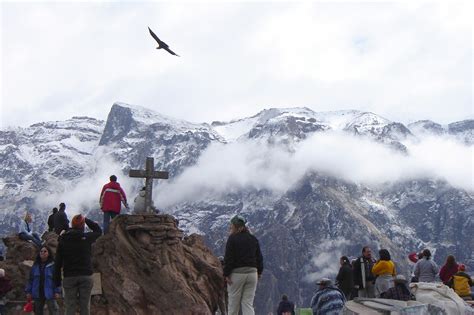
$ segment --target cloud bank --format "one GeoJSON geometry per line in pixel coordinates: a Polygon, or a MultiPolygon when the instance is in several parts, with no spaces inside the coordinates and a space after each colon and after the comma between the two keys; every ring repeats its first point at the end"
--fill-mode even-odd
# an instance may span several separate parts
{"type": "Polygon", "coordinates": [[[281,194],[290,189],[308,172],[318,172],[353,182],[371,186],[413,179],[447,180],[452,186],[474,192],[474,168],[473,164],[474,146],[467,146],[451,138],[427,137],[414,141],[405,142],[409,154],[396,151],[382,144],[366,138],[354,136],[344,133],[332,133],[326,132],[316,134],[296,145],[294,153],[289,152],[280,147],[271,146],[253,141],[211,145],[202,155],[195,166],[188,168],[178,177],[170,182],[162,183],[154,197],[159,207],[165,208],[181,202],[201,200],[207,196],[216,196],[244,189],[265,189],[281,194]]]}

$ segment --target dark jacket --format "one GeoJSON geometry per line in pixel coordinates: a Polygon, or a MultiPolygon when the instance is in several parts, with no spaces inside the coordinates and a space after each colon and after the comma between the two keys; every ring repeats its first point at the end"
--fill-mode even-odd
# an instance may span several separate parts
{"type": "Polygon", "coordinates": [[[277,315],[281,315],[284,313],[289,312],[293,315],[295,315],[295,311],[294,309],[295,307],[293,302],[286,300],[287,301],[284,300],[280,301],[277,312],[277,315]]]}
{"type": "Polygon", "coordinates": [[[82,230],[75,229],[71,229],[59,237],[58,245],[55,264],[56,267],[54,281],[58,287],[61,283],[61,270],[64,269],[64,277],[85,276],[93,275],[91,256],[91,246],[102,234],[102,230],[98,224],[86,218],[85,222],[92,231],[86,233],[82,230]]]}
{"type": "Polygon", "coordinates": [[[354,286],[353,275],[353,271],[352,266],[348,263],[346,263],[341,266],[337,275],[336,279],[337,283],[337,287],[346,295],[346,298],[350,294],[354,286]]]}
{"type": "Polygon", "coordinates": [[[375,281],[375,277],[372,273],[372,268],[375,264],[375,260],[371,259],[368,259],[362,256],[361,256],[354,262],[353,267],[353,277],[354,285],[358,285],[360,290],[364,288],[362,278],[362,266],[364,267],[365,273],[365,278],[366,282],[373,282],[375,281]]]}
{"type": "Polygon", "coordinates": [[[32,295],[33,299],[37,299],[41,298],[40,289],[41,278],[45,279],[44,280],[44,286],[43,284],[44,292],[44,298],[48,300],[53,299],[55,293],[61,294],[61,286],[55,286],[53,281],[54,271],[54,261],[51,259],[45,263],[43,271],[44,273],[42,278],[41,271],[41,262],[37,260],[32,267],[27,285],[26,284],[25,292],[32,295]]]}
{"type": "Polygon", "coordinates": [[[48,217],[47,225],[48,223],[48,231],[50,232],[54,231],[54,217],[57,212],[52,214],[48,217]]]}
{"type": "Polygon", "coordinates": [[[4,297],[9,291],[13,288],[9,279],[5,276],[0,278],[0,298],[4,297]]]}
{"type": "Polygon", "coordinates": [[[241,267],[256,267],[259,276],[263,271],[263,259],[257,238],[248,232],[241,232],[230,235],[227,241],[224,262],[224,276],[226,277],[230,275],[233,269],[241,267]]]}
{"type": "Polygon", "coordinates": [[[55,233],[59,235],[63,229],[67,231],[69,228],[69,221],[65,212],[65,210],[61,210],[61,208],[54,216],[54,229],[55,233]]]}

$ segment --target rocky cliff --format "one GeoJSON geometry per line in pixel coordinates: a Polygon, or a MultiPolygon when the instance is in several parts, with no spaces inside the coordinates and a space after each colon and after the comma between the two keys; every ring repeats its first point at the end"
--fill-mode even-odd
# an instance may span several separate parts
{"type": "MultiPolygon", "coordinates": [[[[199,235],[184,236],[183,232],[179,230],[173,217],[168,215],[135,215],[131,216],[120,216],[113,220],[108,234],[99,238],[93,246],[93,272],[100,273],[102,293],[92,297],[91,313],[100,315],[123,314],[176,314],[189,314],[202,315],[213,314],[224,307],[224,282],[221,263],[204,243],[199,235]]],[[[25,301],[24,289],[32,262],[37,254],[37,250],[31,243],[22,241],[15,236],[3,238],[7,249],[6,261],[0,262],[0,267],[5,269],[14,286],[14,290],[7,295],[11,301],[25,301]]],[[[53,233],[46,233],[43,237],[54,252],[57,245],[57,236],[53,233]]],[[[9,304],[10,314],[22,314],[19,309],[21,304],[9,304]]]]}

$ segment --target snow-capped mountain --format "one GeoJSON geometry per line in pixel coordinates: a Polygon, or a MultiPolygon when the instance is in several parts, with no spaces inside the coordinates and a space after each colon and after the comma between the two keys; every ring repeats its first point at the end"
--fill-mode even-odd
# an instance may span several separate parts
{"type": "MultiPolygon", "coordinates": [[[[308,108],[267,109],[254,116],[228,122],[214,122],[210,124],[195,124],[165,116],[144,108],[115,102],[105,122],[79,116],[63,122],[38,123],[27,128],[18,128],[0,131],[0,187],[0,226],[4,235],[14,231],[22,214],[28,209],[36,215],[35,228],[42,228],[48,211],[58,203],[79,196],[82,202],[75,206],[92,217],[100,218],[97,206],[98,191],[113,170],[124,183],[130,201],[139,189],[140,180],[126,180],[129,168],[143,168],[146,156],[155,157],[155,168],[170,171],[169,185],[172,194],[187,194],[189,190],[180,184],[179,178],[202,178],[200,183],[221,181],[197,168],[189,176],[189,171],[202,162],[201,157],[210,158],[207,164],[230,169],[238,167],[229,160],[212,159],[212,149],[238,144],[232,154],[255,147],[244,145],[250,143],[283,149],[273,165],[264,160],[255,167],[254,155],[245,156],[245,161],[253,171],[271,167],[263,176],[281,171],[278,161],[299,152],[299,145],[315,135],[336,132],[366,139],[392,148],[394,154],[411,154],[408,143],[429,134],[434,137],[453,137],[470,146],[473,142],[474,120],[468,120],[443,126],[430,121],[422,121],[406,126],[371,113],[352,110],[328,112],[316,112],[308,108]],[[58,201],[45,207],[45,200],[58,201]]],[[[273,309],[282,293],[289,293],[298,305],[307,305],[314,288],[314,279],[324,276],[334,277],[340,255],[357,256],[362,245],[370,245],[376,250],[383,247],[390,250],[401,272],[410,271],[406,254],[426,246],[435,250],[435,258],[440,264],[448,252],[474,269],[474,199],[473,192],[453,185],[443,178],[414,177],[373,185],[352,181],[318,169],[308,168],[289,188],[274,190],[264,185],[235,185],[228,189],[206,189],[197,186],[199,198],[184,198],[161,209],[178,217],[183,230],[204,234],[206,241],[216,255],[223,255],[229,219],[238,212],[246,216],[252,230],[260,240],[265,260],[265,271],[257,292],[257,313],[267,313],[273,309]]],[[[231,177],[251,176],[239,168],[231,177]]],[[[239,178],[222,178],[222,186],[239,178]]],[[[272,176],[261,181],[277,181],[272,176]]],[[[155,203],[160,204],[157,195],[155,190],[155,203]]],[[[154,186],[158,191],[164,186],[154,186]]]]}
{"type": "Polygon", "coordinates": [[[429,120],[423,120],[412,123],[407,126],[414,134],[419,135],[448,135],[453,136],[457,138],[467,144],[470,145],[474,144],[474,120],[472,119],[456,122],[446,125],[442,125],[429,120]]]}

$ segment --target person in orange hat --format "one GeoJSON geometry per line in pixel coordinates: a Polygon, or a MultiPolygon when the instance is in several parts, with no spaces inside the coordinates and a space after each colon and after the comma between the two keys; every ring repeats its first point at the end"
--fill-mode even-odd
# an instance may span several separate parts
{"type": "Polygon", "coordinates": [[[81,315],[90,315],[90,302],[91,292],[93,285],[92,275],[93,273],[91,255],[92,251],[90,246],[102,235],[102,231],[99,225],[95,222],[80,214],[73,217],[70,229],[59,237],[56,255],[54,281],[57,286],[63,285],[64,293],[65,315],[75,315],[77,306],[77,301],[79,296],[79,306],[81,311],[81,315]],[[83,232],[86,224],[93,232],[83,232]],[[64,279],[61,280],[61,271],[63,270],[64,279]]]}
{"type": "Polygon", "coordinates": [[[470,276],[465,272],[467,267],[463,264],[458,264],[458,273],[454,274],[449,283],[449,286],[454,289],[454,290],[461,298],[466,299],[474,299],[474,296],[472,292],[470,287],[473,286],[473,282],[470,276]]]}

